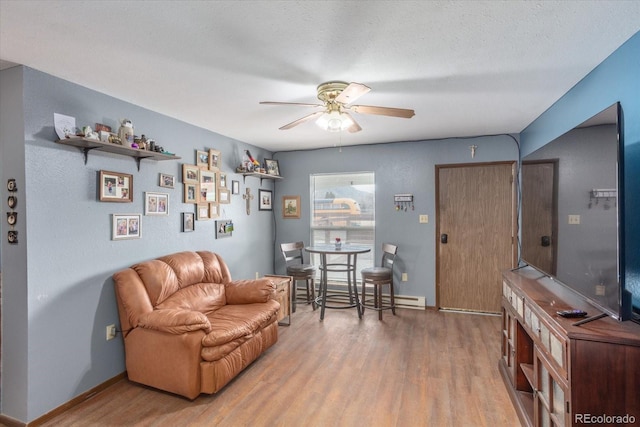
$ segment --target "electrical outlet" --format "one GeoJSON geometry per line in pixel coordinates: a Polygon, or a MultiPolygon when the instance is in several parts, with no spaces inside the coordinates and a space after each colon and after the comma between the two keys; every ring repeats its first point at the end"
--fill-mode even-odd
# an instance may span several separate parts
{"type": "Polygon", "coordinates": [[[429,218],[428,215],[419,215],[419,223],[427,223],[429,222],[429,218]]]}
{"type": "Polygon", "coordinates": [[[408,281],[408,274],[406,273],[402,273],[401,280],[404,282],[408,281]]]}
{"type": "Polygon", "coordinates": [[[581,220],[581,219],[580,215],[568,215],[568,224],[575,225],[576,225],[580,224],[581,220]]]}
{"type": "Polygon", "coordinates": [[[116,326],[113,324],[106,326],[106,340],[111,340],[115,338],[116,334],[116,326]]]}

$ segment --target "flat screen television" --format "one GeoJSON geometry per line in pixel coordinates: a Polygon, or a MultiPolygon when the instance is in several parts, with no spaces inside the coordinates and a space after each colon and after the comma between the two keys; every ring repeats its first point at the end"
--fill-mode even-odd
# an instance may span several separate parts
{"type": "Polygon", "coordinates": [[[631,296],[625,289],[621,252],[624,237],[622,215],[622,144],[620,128],[621,111],[620,104],[616,103],[583,123],[522,159],[521,170],[521,262],[534,267],[579,295],[596,308],[618,320],[633,319],[631,296]]]}

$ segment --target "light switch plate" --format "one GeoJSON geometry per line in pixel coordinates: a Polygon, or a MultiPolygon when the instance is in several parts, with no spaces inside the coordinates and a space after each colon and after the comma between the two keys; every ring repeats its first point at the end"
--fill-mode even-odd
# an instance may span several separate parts
{"type": "Polygon", "coordinates": [[[568,215],[568,224],[575,225],[576,225],[580,224],[581,220],[581,219],[580,215],[568,215]]]}

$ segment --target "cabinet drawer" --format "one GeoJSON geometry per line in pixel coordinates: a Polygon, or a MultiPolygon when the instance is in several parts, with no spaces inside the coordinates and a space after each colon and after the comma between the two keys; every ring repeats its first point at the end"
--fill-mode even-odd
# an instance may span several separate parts
{"type": "Polygon", "coordinates": [[[544,320],[539,319],[535,313],[531,313],[532,323],[531,328],[535,334],[536,333],[542,348],[549,354],[564,378],[567,378],[567,366],[566,362],[567,346],[566,339],[556,334],[548,325],[544,320]]]}

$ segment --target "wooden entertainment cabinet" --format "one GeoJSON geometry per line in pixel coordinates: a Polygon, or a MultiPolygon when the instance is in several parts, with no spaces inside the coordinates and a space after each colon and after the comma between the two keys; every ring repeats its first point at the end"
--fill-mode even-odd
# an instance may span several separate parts
{"type": "Polygon", "coordinates": [[[640,424],[640,325],[630,321],[619,322],[608,316],[575,327],[575,322],[582,319],[560,317],[555,312],[567,309],[582,309],[592,316],[601,313],[569,290],[531,267],[525,267],[518,270],[503,272],[502,325],[502,339],[499,369],[516,410],[523,426],[635,425],[640,424]]]}

